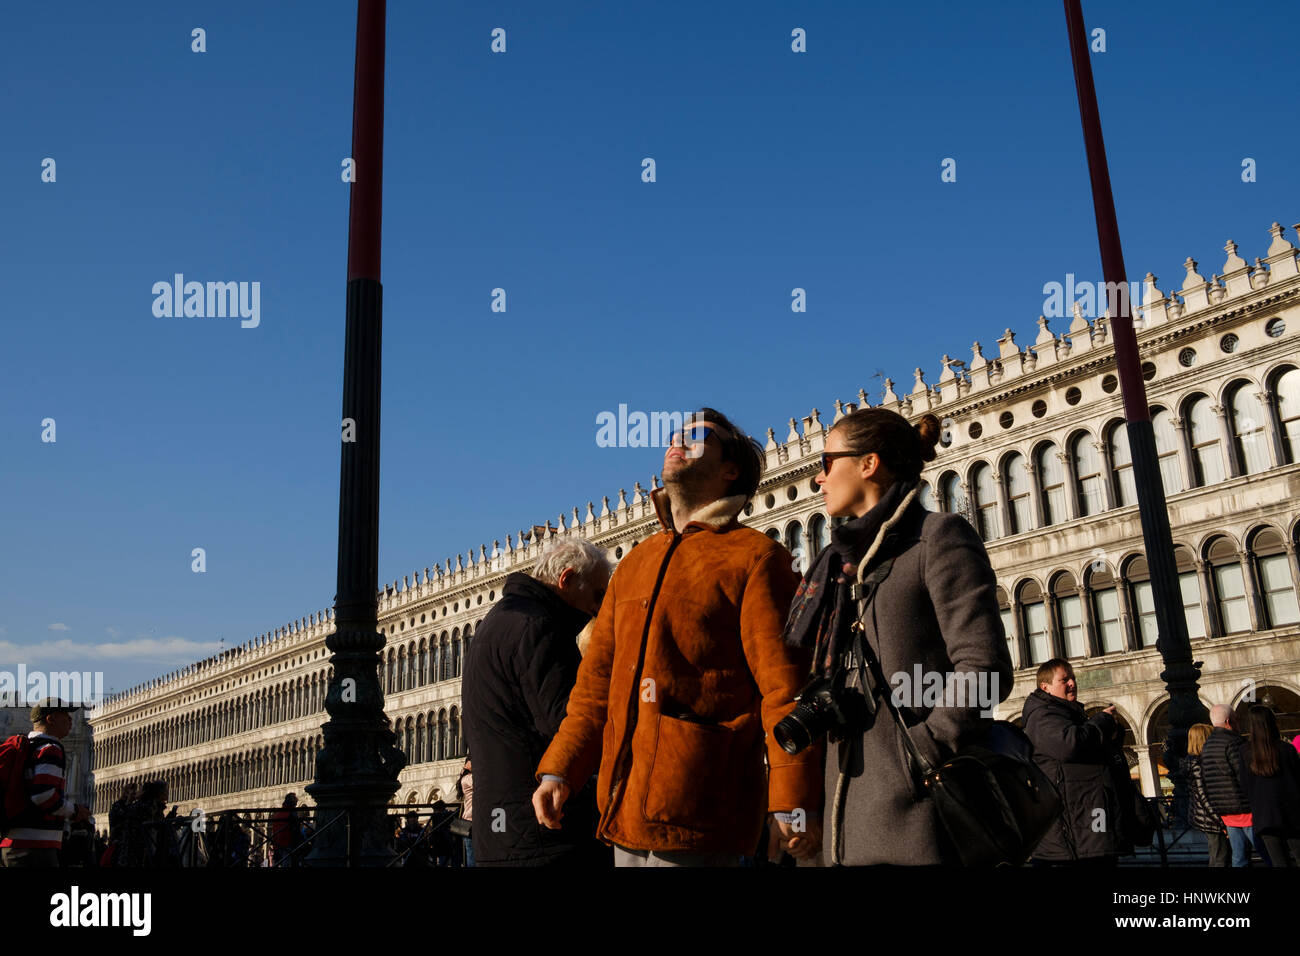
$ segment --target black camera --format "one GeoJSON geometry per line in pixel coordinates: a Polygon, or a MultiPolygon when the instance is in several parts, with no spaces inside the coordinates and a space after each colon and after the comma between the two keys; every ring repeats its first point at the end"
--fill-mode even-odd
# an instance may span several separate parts
{"type": "Polygon", "coordinates": [[[829,734],[832,739],[841,739],[852,733],[865,730],[874,714],[874,700],[858,686],[849,686],[848,675],[864,673],[839,667],[831,677],[820,677],[809,682],[796,698],[796,707],[773,728],[776,740],[787,753],[798,754],[823,734],[829,734]]]}

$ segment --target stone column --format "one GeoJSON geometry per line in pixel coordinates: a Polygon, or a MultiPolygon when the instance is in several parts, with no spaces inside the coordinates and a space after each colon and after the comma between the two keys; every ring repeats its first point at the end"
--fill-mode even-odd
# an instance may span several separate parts
{"type": "Polygon", "coordinates": [[[1092,602],[1092,588],[1085,583],[1080,582],[1079,588],[1085,644],[1085,656],[1089,658],[1101,655],[1100,636],[1097,630],[1092,602]]]}
{"type": "Polygon", "coordinates": [[[997,537],[1007,536],[1013,533],[1008,497],[1002,474],[996,471],[991,471],[991,477],[995,485],[1000,519],[997,537]]]}
{"type": "Polygon", "coordinates": [[[1077,489],[1071,455],[1067,451],[1057,452],[1057,458],[1062,467],[1063,492],[1066,514],[1063,520],[1068,521],[1079,517],[1081,513],[1077,498],[1077,489]]]}
{"type": "Polygon", "coordinates": [[[1120,621],[1124,648],[1127,653],[1141,649],[1141,638],[1136,617],[1133,612],[1132,607],[1129,581],[1123,578],[1116,577],[1116,589],[1118,597],[1120,621]]]}
{"type": "MultiPolygon", "coordinates": [[[[1266,389],[1254,394],[1263,412],[1263,420],[1262,425],[1264,432],[1262,438],[1266,443],[1270,465],[1274,468],[1280,467],[1285,463],[1279,427],[1278,409],[1276,403],[1276,394],[1270,390],[1266,389]]],[[[1255,440],[1261,440],[1261,436],[1257,436],[1255,440]]]]}
{"type": "Polygon", "coordinates": [[[1031,521],[1033,526],[1031,530],[1040,530],[1046,526],[1045,518],[1043,510],[1042,495],[1038,478],[1038,470],[1032,456],[1027,456],[1025,467],[1030,487],[1030,503],[1031,521]]]}
{"type": "Polygon", "coordinates": [[[1238,552],[1240,561],[1247,599],[1252,631],[1258,632],[1267,629],[1267,616],[1263,607],[1258,581],[1258,576],[1253,553],[1249,548],[1238,552]]]}
{"type": "Polygon", "coordinates": [[[1183,478],[1183,486],[1184,490],[1195,487],[1195,474],[1194,459],[1186,420],[1179,417],[1171,417],[1171,425],[1175,431],[1179,448],[1179,456],[1183,478]]]}
{"type": "Polygon", "coordinates": [[[1117,507],[1117,497],[1114,486],[1115,477],[1111,462],[1109,443],[1105,441],[1093,442],[1093,446],[1098,456],[1100,466],[1101,484],[1103,488],[1103,510],[1111,510],[1117,507]]]}
{"type": "Polygon", "coordinates": [[[1021,614],[1022,608],[1014,592],[1009,592],[1009,606],[1013,628],[1012,642],[1015,650],[1014,663],[1017,668],[1024,668],[1030,666],[1031,659],[1025,634],[1021,614]]]}
{"type": "Polygon", "coordinates": [[[1211,408],[1218,418],[1221,436],[1221,448],[1225,470],[1225,475],[1230,478],[1239,476],[1244,473],[1244,469],[1238,459],[1235,438],[1231,424],[1226,406],[1215,404],[1211,408]]]}
{"type": "Polygon", "coordinates": [[[1202,594],[1202,604],[1207,638],[1217,638],[1222,636],[1217,609],[1217,601],[1213,578],[1212,569],[1208,562],[1197,558],[1195,563],[1202,594]]]}

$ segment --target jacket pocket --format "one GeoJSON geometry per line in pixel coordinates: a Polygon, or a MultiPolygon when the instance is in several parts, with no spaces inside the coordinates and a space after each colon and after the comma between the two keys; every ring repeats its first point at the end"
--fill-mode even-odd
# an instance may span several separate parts
{"type": "Polygon", "coordinates": [[[655,748],[647,785],[643,811],[646,821],[671,824],[698,830],[732,814],[736,808],[727,805],[724,795],[734,791],[737,781],[732,778],[741,734],[726,726],[688,721],[659,713],[657,720],[655,748]]]}

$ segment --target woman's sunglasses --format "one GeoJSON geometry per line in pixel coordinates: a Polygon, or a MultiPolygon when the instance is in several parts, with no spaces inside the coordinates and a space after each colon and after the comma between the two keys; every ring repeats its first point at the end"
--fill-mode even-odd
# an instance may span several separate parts
{"type": "Polygon", "coordinates": [[[852,451],[844,451],[831,453],[823,452],[821,455],[822,472],[828,474],[832,464],[835,459],[846,457],[862,457],[863,453],[852,451]]]}

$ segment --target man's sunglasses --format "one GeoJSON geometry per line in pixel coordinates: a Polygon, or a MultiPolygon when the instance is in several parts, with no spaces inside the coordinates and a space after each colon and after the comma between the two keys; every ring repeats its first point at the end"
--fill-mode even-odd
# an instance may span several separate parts
{"type": "Polygon", "coordinates": [[[674,432],[670,438],[670,447],[684,447],[689,444],[703,443],[714,430],[712,426],[706,425],[691,425],[680,431],[674,432]]]}

